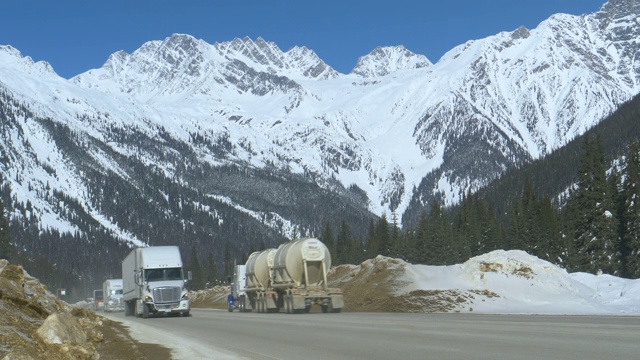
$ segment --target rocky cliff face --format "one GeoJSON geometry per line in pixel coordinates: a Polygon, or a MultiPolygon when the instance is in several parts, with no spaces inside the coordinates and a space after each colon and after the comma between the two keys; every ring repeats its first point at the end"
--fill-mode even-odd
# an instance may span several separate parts
{"type": "Polygon", "coordinates": [[[8,359],[99,359],[98,345],[103,339],[102,334],[97,330],[101,320],[92,312],[78,308],[74,308],[59,300],[52,294],[36,279],[28,275],[21,266],[9,264],[6,260],[0,259],[0,299],[2,303],[0,307],[0,324],[3,330],[0,334],[0,358],[8,359]]]}

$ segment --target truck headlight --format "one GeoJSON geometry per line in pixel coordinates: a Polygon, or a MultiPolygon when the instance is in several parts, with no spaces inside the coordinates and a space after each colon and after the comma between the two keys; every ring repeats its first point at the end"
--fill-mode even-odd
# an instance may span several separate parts
{"type": "Polygon", "coordinates": [[[145,302],[153,302],[153,298],[151,296],[147,295],[145,297],[145,302]]]}
{"type": "Polygon", "coordinates": [[[181,298],[181,300],[188,300],[188,293],[184,293],[181,298]]]}

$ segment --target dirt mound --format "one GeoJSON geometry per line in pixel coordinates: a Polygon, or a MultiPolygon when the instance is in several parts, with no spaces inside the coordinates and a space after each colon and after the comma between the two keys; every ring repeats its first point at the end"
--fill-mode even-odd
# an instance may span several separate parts
{"type": "MultiPolygon", "coordinates": [[[[342,311],[359,312],[446,312],[473,311],[473,303],[479,299],[498,297],[498,295],[484,290],[460,291],[451,289],[435,290],[423,290],[419,289],[408,291],[402,290],[408,283],[406,272],[407,263],[402,260],[379,256],[374,259],[366,261],[359,265],[340,265],[332,268],[328,274],[329,287],[343,288],[345,305],[342,311]]],[[[195,291],[190,293],[191,305],[195,308],[210,308],[225,309],[227,297],[230,291],[230,286],[217,286],[210,289],[195,291]]]]}
{"type": "Polygon", "coordinates": [[[21,266],[9,264],[6,260],[0,259],[0,359],[144,359],[148,358],[161,359],[171,359],[169,350],[160,346],[141,344],[133,340],[122,326],[100,316],[88,309],[72,306],[60,300],[36,279],[30,276],[21,266]]]}
{"type": "Polygon", "coordinates": [[[405,280],[406,263],[401,260],[379,256],[374,259],[365,261],[360,265],[342,265],[332,268],[328,275],[330,286],[342,288],[345,294],[345,306],[344,311],[375,312],[452,312],[459,311],[464,308],[468,308],[474,299],[474,294],[452,290],[415,290],[404,294],[401,290],[406,284],[405,280]]]}
{"type": "Polygon", "coordinates": [[[226,305],[227,297],[230,292],[230,286],[223,286],[219,285],[212,288],[195,291],[189,293],[192,308],[207,308],[226,309],[227,303],[226,305]]]}

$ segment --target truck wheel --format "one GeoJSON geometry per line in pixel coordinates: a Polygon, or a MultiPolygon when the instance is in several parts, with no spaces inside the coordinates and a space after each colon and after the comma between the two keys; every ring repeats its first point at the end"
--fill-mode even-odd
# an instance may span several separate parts
{"type": "Polygon", "coordinates": [[[287,293],[285,293],[284,298],[284,303],[285,313],[287,314],[291,314],[291,307],[289,301],[289,294],[287,293]]]}
{"type": "Polygon", "coordinates": [[[326,312],[323,305],[323,312],[338,313],[342,312],[341,311],[341,308],[334,308],[330,299],[329,302],[327,306],[327,310],[326,312]]]}
{"type": "Polygon", "coordinates": [[[134,312],[133,307],[131,303],[132,302],[125,302],[125,316],[132,316],[134,312]]]}
{"type": "Polygon", "coordinates": [[[146,319],[149,317],[149,309],[147,305],[143,303],[141,304],[142,308],[142,316],[145,320],[146,319]]]}
{"type": "Polygon", "coordinates": [[[141,315],[140,301],[136,300],[132,300],[134,312],[135,317],[141,317],[142,313],[141,315]]]}

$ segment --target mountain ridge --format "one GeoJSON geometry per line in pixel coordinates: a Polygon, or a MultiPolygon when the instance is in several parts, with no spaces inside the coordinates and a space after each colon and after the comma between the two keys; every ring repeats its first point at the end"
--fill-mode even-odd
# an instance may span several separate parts
{"type": "MultiPolygon", "coordinates": [[[[446,205],[454,204],[466,193],[480,188],[505,171],[545,155],[591,127],[639,91],[640,64],[634,58],[637,48],[639,6],[629,0],[608,1],[597,13],[580,16],[556,14],[533,29],[522,28],[455,46],[435,63],[400,46],[377,48],[361,58],[350,74],[339,74],[306,47],[294,47],[285,52],[264,39],[235,39],[229,42],[209,44],[186,34],[175,34],[165,39],[147,42],[131,54],[120,52],[113,53],[101,68],[88,71],[69,80],[50,78],[43,82],[34,75],[50,69],[45,62],[37,62],[30,71],[29,58],[0,62],[1,84],[37,114],[68,125],[71,130],[98,141],[119,156],[139,157],[149,166],[157,166],[169,178],[183,178],[186,164],[167,161],[160,151],[191,153],[193,164],[214,168],[231,165],[253,170],[287,173],[307,179],[323,190],[367,195],[359,206],[374,214],[406,216],[406,225],[436,199],[446,205]],[[113,135],[119,132],[147,137],[158,149],[158,154],[144,160],[145,151],[113,135]],[[26,74],[16,80],[16,68],[26,74]]],[[[126,178],[127,170],[118,168],[99,152],[91,155],[126,178]]],[[[14,179],[16,171],[5,165],[5,179],[14,179]]],[[[24,123],[22,127],[35,139],[41,135],[24,123]]]]}

